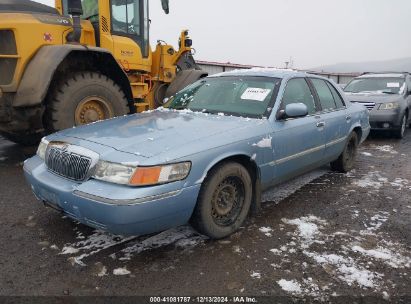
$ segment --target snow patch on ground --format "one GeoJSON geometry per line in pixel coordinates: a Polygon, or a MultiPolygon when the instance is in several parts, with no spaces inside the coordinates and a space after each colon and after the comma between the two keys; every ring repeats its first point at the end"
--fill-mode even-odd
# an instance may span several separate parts
{"type": "MultiPolygon", "coordinates": [[[[92,234],[86,237],[80,235],[83,239],[75,243],[70,244],[66,244],[63,248],[60,254],[67,255],[71,255],[81,253],[79,256],[73,257],[72,261],[77,264],[83,266],[87,266],[83,261],[84,258],[88,257],[108,248],[127,242],[137,237],[134,236],[125,238],[125,237],[110,234],[99,230],[95,230],[92,234]]],[[[78,234],[82,234],[79,231],[78,234]]]]}
{"type": "Polygon", "coordinates": [[[383,224],[389,219],[389,213],[384,211],[382,211],[378,213],[370,218],[370,222],[367,224],[365,224],[366,228],[366,231],[360,231],[360,234],[363,234],[372,233],[380,229],[383,224]]]}
{"type": "Polygon", "coordinates": [[[383,185],[383,183],[387,181],[387,179],[381,176],[380,172],[376,171],[372,171],[374,172],[370,172],[364,176],[360,179],[356,180],[354,180],[352,184],[359,187],[364,188],[372,188],[376,190],[379,190],[383,185]]]}
{"type": "Polygon", "coordinates": [[[250,276],[253,278],[258,279],[262,278],[261,277],[261,274],[258,272],[252,272],[250,276]]]}
{"type": "Polygon", "coordinates": [[[318,178],[329,172],[329,171],[323,168],[315,170],[287,182],[271,188],[267,190],[262,193],[262,202],[271,202],[278,203],[309,183],[318,178]]]}
{"type": "Polygon", "coordinates": [[[367,250],[360,246],[356,245],[352,247],[353,252],[358,252],[366,256],[383,261],[390,266],[394,268],[410,268],[411,258],[402,256],[401,254],[397,252],[395,253],[388,249],[379,247],[379,248],[367,250]]]}
{"type": "Polygon", "coordinates": [[[374,148],[376,150],[387,153],[392,154],[398,154],[398,152],[394,150],[393,146],[391,145],[375,145],[371,147],[374,148]]]}
{"type": "Polygon", "coordinates": [[[314,242],[320,242],[315,240],[316,237],[321,234],[319,228],[319,227],[326,226],[327,222],[313,215],[308,216],[295,219],[291,220],[283,218],[282,221],[284,223],[297,226],[297,230],[299,231],[299,235],[302,240],[302,247],[307,248],[314,242]]]}
{"type": "Polygon", "coordinates": [[[130,243],[129,246],[121,250],[122,257],[118,258],[121,260],[129,260],[135,255],[147,250],[154,249],[174,244],[177,247],[183,248],[196,246],[204,242],[207,238],[206,236],[200,235],[189,226],[179,226],[181,227],[173,228],[142,240],[138,239],[130,243]]]}
{"type": "Polygon", "coordinates": [[[293,294],[300,294],[302,293],[302,289],[300,284],[297,281],[293,280],[288,280],[282,279],[277,282],[280,287],[284,290],[293,294]]]}
{"type": "Polygon", "coordinates": [[[324,267],[330,266],[334,266],[339,278],[344,281],[350,286],[355,283],[362,287],[373,288],[378,285],[377,281],[380,277],[380,275],[372,272],[356,264],[354,260],[349,257],[345,257],[335,254],[321,254],[305,251],[304,250],[304,254],[312,258],[319,264],[324,267]]]}
{"type": "Polygon", "coordinates": [[[361,152],[359,153],[365,156],[370,157],[374,155],[368,152],[361,152]]]}
{"type": "Polygon", "coordinates": [[[268,237],[271,237],[272,236],[271,231],[272,233],[272,228],[268,227],[262,227],[258,229],[260,230],[259,231],[263,233],[268,237]]]}
{"type": "Polygon", "coordinates": [[[125,268],[117,268],[113,270],[113,274],[119,276],[123,275],[127,275],[131,273],[128,269],[127,271],[127,268],[123,267],[125,268]]]}

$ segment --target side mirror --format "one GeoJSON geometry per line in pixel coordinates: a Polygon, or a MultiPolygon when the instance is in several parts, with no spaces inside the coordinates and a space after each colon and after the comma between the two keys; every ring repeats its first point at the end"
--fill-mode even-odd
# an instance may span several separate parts
{"type": "Polygon", "coordinates": [[[169,14],[169,0],[161,0],[162,7],[165,13],[165,14],[169,14]]]}
{"type": "Polygon", "coordinates": [[[281,110],[276,118],[280,119],[295,118],[303,117],[308,115],[308,109],[306,105],[302,103],[292,103],[287,105],[286,104],[285,110],[281,110]]]}

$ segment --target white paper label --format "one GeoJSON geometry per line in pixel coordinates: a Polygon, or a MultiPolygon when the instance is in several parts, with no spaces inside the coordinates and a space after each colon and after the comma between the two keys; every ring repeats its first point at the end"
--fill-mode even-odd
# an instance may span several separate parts
{"type": "Polygon", "coordinates": [[[241,99],[249,100],[264,101],[271,91],[271,89],[253,88],[247,88],[243,94],[242,93],[241,99]]]}
{"type": "Polygon", "coordinates": [[[400,83],[387,83],[387,87],[390,88],[399,88],[400,87],[400,83]]]}

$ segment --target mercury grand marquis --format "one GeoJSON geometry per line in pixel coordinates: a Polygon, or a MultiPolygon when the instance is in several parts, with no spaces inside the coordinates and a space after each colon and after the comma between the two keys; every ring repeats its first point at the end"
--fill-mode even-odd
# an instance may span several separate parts
{"type": "Polygon", "coordinates": [[[36,197],[47,205],[86,225],[121,235],[139,235],[157,232],[189,222],[197,231],[216,239],[223,238],[238,230],[251,210],[258,210],[261,191],[317,167],[330,163],[333,170],[346,172],[353,168],[357,149],[370,133],[369,114],[365,107],[347,102],[340,88],[326,78],[289,70],[253,69],[254,70],[228,72],[205,78],[187,87],[168,100],[162,109],[126,116],[58,132],[42,139],[36,155],[24,162],[25,175],[36,197]]]}

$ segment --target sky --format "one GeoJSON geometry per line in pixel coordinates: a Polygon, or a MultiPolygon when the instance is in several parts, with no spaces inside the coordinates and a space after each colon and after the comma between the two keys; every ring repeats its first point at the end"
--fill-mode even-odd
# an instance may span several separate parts
{"type": "MultiPolygon", "coordinates": [[[[294,68],[307,69],[335,63],[374,61],[411,57],[411,0],[405,0],[308,0],[209,0],[205,1],[193,0],[170,0],[170,15],[165,15],[161,8],[161,0],[150,0],[150,10],[151,28],[150,37],[152,48],[159,38],[177,47],[177,40],[182,29],[189,29],[196,53],[195,58],[199,60],[225,62],[265,66],[284,67],[286,61],[292,61],[294,68]]],[[[39,2],[53,6],[55,0],[36,0],[39,2]]]]}

